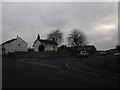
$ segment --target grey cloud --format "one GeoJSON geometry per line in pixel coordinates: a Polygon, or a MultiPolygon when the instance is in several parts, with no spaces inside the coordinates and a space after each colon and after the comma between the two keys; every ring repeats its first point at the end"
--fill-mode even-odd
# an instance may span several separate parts
{"type": "MultiPolygon", "coordinates": [[[[42,2],[36,3],[30,3],[20,2],[18,3],[3,3],[2,11],[3,11],[2,15],[3,20],[2,25],[3,23],[3,41],[7,40],[7,39],[11,38],[17,34],[24,38],[27,42],[28,41],[30,46],[32,45],[34,40],[35,40],[36,36],[39,33],[43,39],[44,38],[45,38],[47,34],[48,33],[52,30],[58,28],[60,28],[64,33],[65,38],[67,37],[68,33],[74,28],[77,28],[81,30],[85,33],[89,40],[90,44],[92,43],[96,45],[102,45],[98,47],[105,49],[106,47],[104,48],[105,44],[107,44],[104,39],[100,42],[97,42],[95,41],[98,36],[101,36],[101,38],[105,38],[110,36],[112,40],[117,38],[114,38],[116,34],[116,32],[111,32],[109,33],[112,35],[107,35],[107,36],[97,33],[99,32],[94,32],[94,27],[98,26],[100,24],[110,24],[112,23],[117,24],[117,3],[109,3],[88,2],[82,3],[84,2],[75,3],[77,2],[68,3],[70,2],[57,2],[59,3],[51,2],[47,3],[42,2]],[[115,33],[113,34],[110,33],[115,33]]],[[[67,44],[66,39],[63,42],[67,44]]]]}

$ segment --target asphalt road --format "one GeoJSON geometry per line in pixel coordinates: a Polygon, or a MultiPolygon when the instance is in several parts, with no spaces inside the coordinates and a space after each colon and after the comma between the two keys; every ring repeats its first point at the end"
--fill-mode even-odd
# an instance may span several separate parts
{"type": "Polygon", "coordinates": [[[7,58],[3,58],[2,61],[2,86],[3,90],[5,88],[119,88],[120,82],[120,81],[108,79],[100,77],[92,76],[84,73],[73,71],[74,70],[60,69],[50,68],[34,64],[22,62],[16,61],[13,59],[7,58]]]}

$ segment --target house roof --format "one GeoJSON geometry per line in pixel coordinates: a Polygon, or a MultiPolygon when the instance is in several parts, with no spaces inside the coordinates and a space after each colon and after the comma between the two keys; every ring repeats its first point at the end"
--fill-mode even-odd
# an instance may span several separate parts
{"type": "Polygon", "coordinates": [[[7,41],[3,43],[2,44],[2,45],[15,41],[17,38],[13,39],[7,41]]]}
{"type": "MultiPolygon", "coordinates": [[[[42,43],[49,44],[59,45],[55,42],[50,40],[46,40],[40,39],[38,40],[42,43]]],[[[35,43],[38,39],[34,42],[35,43]]]]}
{"type": "Polygon", "coordinates": [[[87,45],[85,46],[80,46],[83,47],[94,48],[96,47],[93,45],[87,45]]]}
{"type": "MultiPolygon", "coordinates": [[[[17,38],[21,38],[24,42],[25,42],[21,37],[18,37],[13,39],[11,39],[1,44],[4,45],[10,43],[16,40],[17,40],[17,38]]],[[[27,42],[26,41],[26,43],[27,43],[27,42]]]]}
{"type": "Polygon", "coordinates": [[[84,47],[95,48],[95,46],[93,45],[85,45],[83,46],[72,46],[75,47],[84,47]]]}
{"type": "Polygon", "coordinates": [[[87,45],[83,46],[72,46],[72,48],[76,47],[81,48],[88,48],[97,50],[94,45],[87,45]]]}

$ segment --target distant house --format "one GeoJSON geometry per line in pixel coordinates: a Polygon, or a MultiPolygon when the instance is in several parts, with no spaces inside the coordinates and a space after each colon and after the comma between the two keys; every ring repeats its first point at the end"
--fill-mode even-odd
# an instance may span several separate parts
{"type": "Polygon", "coordinates": [[[99,56],[106,55],[108,54],[106,53],[108,52],[104,51],[99,50],[99,52],[98,50],[96,54],[99,56]]]}
{"type": "Polygon", "coordinates": [[[78,50],[82,51],[86,51],[91,54],[96,53],[97,50],[94,45],[87,45],[83,46],[79,46],[78,49],[78,50]]]}
{"type": "Polygon", "coordinates": [[[80,46],[75,46],[69,47],[65,45],[61,45],[63,46],[59,47],[59,50],[64,51],[76,51],[77,52],[82,51],[86,51],[90,54],[93,54],[97,52],[97,50],[94,45],[90,45],[80,46]]]}
{"type": "Polygon", "coordinates": [[[46,40],[40,39],[39,33],[37,37],[37,38],[34,43],[33,47],[34,51],[38,51],[36,52],[41,51],[58,51],[58,45],[55,41],[54,43],[54,39],[53,41],[49,40],[46,40]]]}
{"type": "Polygon", "coordinates": [[[96,53],[97,50],[94,45],[86,45],[82,46],[78,46],[77,48],[77,51],[86,51],[90,54],[92,54],[96,53]]]}
{"type": "Polygon", "coordinates": [[[28,47],[28,43],[22,39],[22,38],[17,36],[17,38],[9,40],[0,45],[0,51],[2,51],[2,54],[8,54],[9,52],[22,51],[27,51],[28,47]]]}
{"type": "Polygon", "coordinates": [[[113,55],[113,54],[118,52],[118,50],[116,49],[109,49],[111,50],[106,50],[107,54],[113,55]]]}

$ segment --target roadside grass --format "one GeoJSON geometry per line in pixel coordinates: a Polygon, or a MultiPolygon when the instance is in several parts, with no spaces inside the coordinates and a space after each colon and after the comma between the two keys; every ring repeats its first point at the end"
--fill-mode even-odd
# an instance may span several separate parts
{"type": "Polygon", "coordinates": [[[54,56],[48,57],[35,57],[31,58],[27,57],[22,57],[16,58],[16,62],[18,60],[28,61],[35,62],[39,62],[48,64],[61,65],[65,65],[66,62],[68,62],[80,60],[80,58],[75,58],[75,56],[71,56],[73,55],[69,56],[60,56],[62,57],[58,56],[56,56],[52,57],[54,56]]]}
{"type": "Polygon", "coordinates": [[[17,59],[30,59],[33,60],[31,59],[40,60],[53,60],[62,59],[75,58],[74,56],[49,56],[47,57],[14,57],[17,59]]]}
{"type": "Polygon", "coordinates": [[[98,68],[104,70],[115,72],[120,73],[120,57],[110,56],[97,56],[99,57],[87,58],[83,59],[86,65],[96,68],[98,68]]]}
{"type": "Polygon", "coordinates": [[[120,73],[120,57],[110,56],[96,56],[85,58],[75,58],[77,57],[70,55],[72,56],[65,56],[59,57],[61,56],[47,57],[43,57],[33,58],[35,57],[31,58],[27,57],[15,58],[17,59],[21,59],[30,61],[34,61],[37,62],[35,61],[39,62],[39,61],[43,63],[45,63],[57,65],[65,65],[65,62],[69,62],[73,61],[80,62],[78,61],[82,62],[81,61],[85,62],[85,64],[91,67],[97,68],[109,71],[116,72],[120,73]]]}

